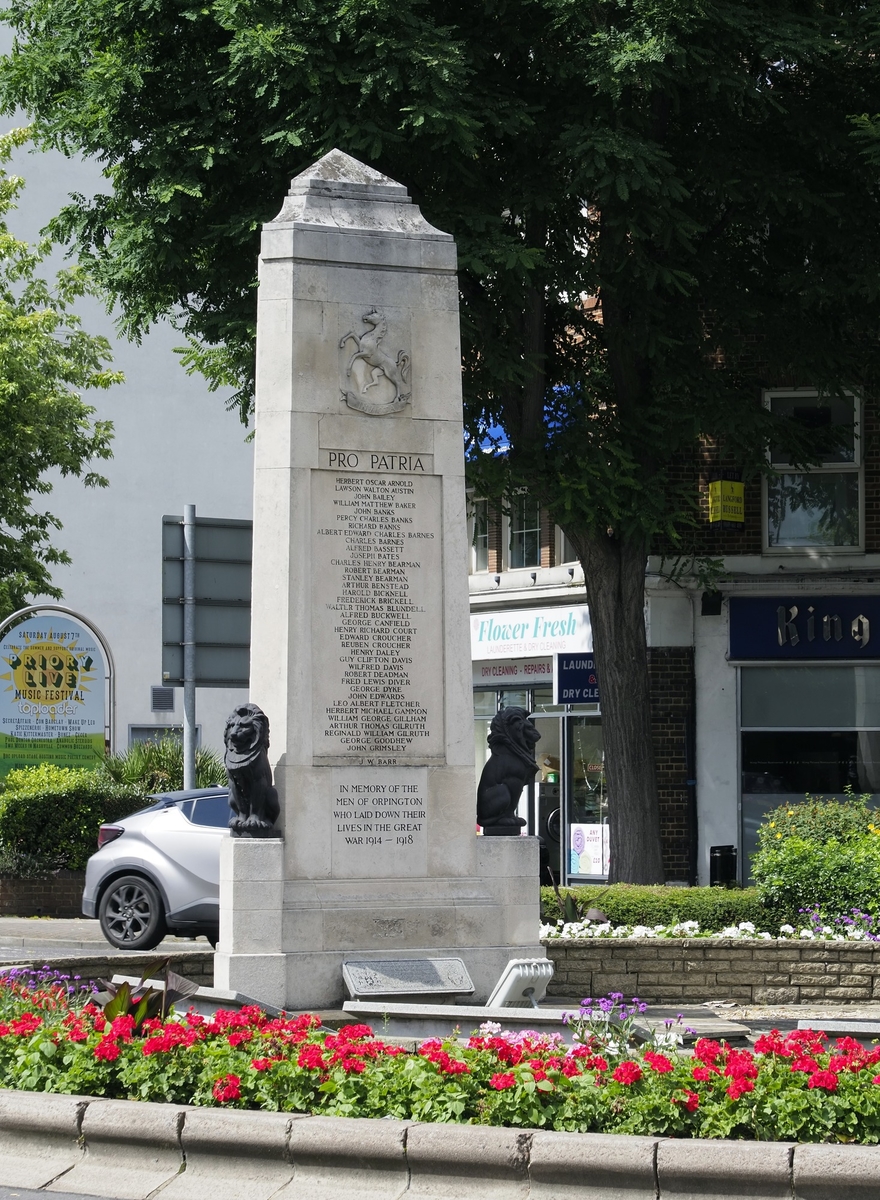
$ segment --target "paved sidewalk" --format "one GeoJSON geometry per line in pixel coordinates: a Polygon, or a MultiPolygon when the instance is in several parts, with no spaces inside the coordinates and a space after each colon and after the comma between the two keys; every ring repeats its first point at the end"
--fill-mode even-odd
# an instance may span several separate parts
{"type": "MultiPolygon", "coordinates": [[[[12,963],[39,955],[55,958],[80,953],[116,955],[129,954],[132,952],[117,950],[106,941],[97,920],[84,918],[66,919],[42,918],[0,917],[0,962],[12,963]]],[[[169,936],[152,953],[190,948],[203,950],[209,947],[205,938],[191,939],[169,936]]]]}

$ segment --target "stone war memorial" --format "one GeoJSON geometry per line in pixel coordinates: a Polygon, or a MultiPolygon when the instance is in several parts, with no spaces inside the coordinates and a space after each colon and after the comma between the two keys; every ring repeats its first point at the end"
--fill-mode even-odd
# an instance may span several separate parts
{"type": "Polygon", "coordinates": [[[294,180],[278,217],[263,228],[258,316],[251,678],[251,700],[265,712],[271,727],[269,757],[281,810],[273,836],[225,838],[221,862],[221,924],[215,971],[217,984],[287,1009],[327,1007],[343,999],[343,962],[453,956],[463,959],[480,1003],[511,958],[545,956],[538,942],[538,845],[535,837],[477,837],[467,577],[467,553],[456,249],[452,237],[428,225],[402,185],[335,149],[294,180]]]}

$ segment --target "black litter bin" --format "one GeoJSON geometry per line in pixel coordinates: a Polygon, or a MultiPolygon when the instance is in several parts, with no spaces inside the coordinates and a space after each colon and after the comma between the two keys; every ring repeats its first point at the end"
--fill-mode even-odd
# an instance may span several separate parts
{"type": "Polygon", "coordinates": [[[730,887],[737,883],[737,848],[733,844],[725,846],[714,846],[710,848],[710,886],[730,887]]]}

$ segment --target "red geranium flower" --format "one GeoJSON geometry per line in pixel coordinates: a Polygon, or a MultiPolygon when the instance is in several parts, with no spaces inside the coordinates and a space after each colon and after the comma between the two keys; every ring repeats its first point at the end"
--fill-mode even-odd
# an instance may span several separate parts
{"type": "Polygon", "coordinates": [[[105,1037],[99,1041],[94,1050],[94,1057],[102,1060],[113,1061],[119,1057],[121,1051],[117,1043],[109,1037],[105,1037]]]}
{"type": "Polygon", "coordinates": [[[838,1078],[836,1074],[829,1070],[819,1070],[810,1076],[807,1085],[809,1089],[819,1089],[831,1092],[837,1090],[838,1086],[838,1078]]]}
{"type": "Polygon", "coordinates": [[[269,1058],[260,1058],[258,1059],[253,1059],[251,1065],[254,1070],[262,1072],[270,1069],[273,1063],[273,1060],[269,1058]]]}
{"type": "Polygon", "coordinates": [[[227,1074],[226,1076],[216,1081],[212,1090],[215,1099],[222,1103],[239,1099],[241,1095],[240,1088],[240,1077],[233,1074],[227,1074]]]}
{"type": "Polygon", "coordinates": [[[490,1086],[497,1090],[505,1090],[515,1086],[516,1081],[513,1073],[495,1073],[490,1080],[490,1086]]]}
{"type": "Polygon", "coordinates": [[[727,1088],[727,1095],[733,1100],[737,1100],[744,1094],[754,1090],[754,1083],[749,1078],[735,1078],[727,1088]]]}
{"type": "Polygon", "coordinates": [[[707,1065],[713,1065],[722,1054],[722,1046],[716,1041],[704,1038],[699,1038],[695,1044],[694,1057],[707,1065]]]}
{"type": "Polygon", "coordinates": [[[299,1067],[306,1069],[315,1069],[322,1070],[326,1069],[326,1064],[324,1060],[321,1046],[314,1044],[309,1044],[302,1047],[299,1053],[297,1061],[299,1067]]]}
{"type": "Polygon", "coordinates": [[[799,1072],[811,1074],[819,1069],[819,1066],[815,1059],[807,1056],[803,1056],[796,1059],[792,1064],[790,1068],[792,1072],[799,1072]]]}
{"type": "Polygon", "coordinates": [[[368,1025],[362,1024],[342,1026],[338,1032],[340,1037],[349,1040],[354,1040],[373,1037],[373,1029],[368,1025]]]}
{"type": "Polygon", "coordinates": [[[662,1054],[650,1051],[646,1051],[643,1057],[655,1073],[667,1073],[673,1070],[673,1065],[669,1058],[662,1054]]]}
{"type": "Polygon", "coordinates": [[[641,1068],[637,1063],[628,1060],[623,1062],[617,1066],[612,1074],[612,1078],[617,1082],[627,1085],[631,1085],[642,1078],[642,1072],[641,1068]]]}

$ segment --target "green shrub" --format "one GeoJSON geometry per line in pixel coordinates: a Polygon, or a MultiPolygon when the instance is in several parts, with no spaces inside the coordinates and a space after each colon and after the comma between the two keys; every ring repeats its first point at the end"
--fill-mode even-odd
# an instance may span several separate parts
{"type": "MultiPolygon", "coordinates": [[[[183,749],[181,740],[166,736],[158,740],[137,743],[124,752],[107,757],[97,769],[108,778],[116,783],[143,788],[144,793],[181,790],[183,786],[183,749]]],[[[227,784],[227,776],[222,760],[211,750],[199,749],[196,753],[196,786],[201,788],[227,784]]]]}
{"type": "Polygon", "coordinates": [[[844,842],[833,840],[821,843],[797,837],[786,838],[756,855],[754,860],[753,875],[763,903],[778,919],[796,925],[803,920],[802,913],[815,906],[826,920],[848,915],[855,909],[875,916],[880,915],[880,839],[872,835],[844,842]]]}
{"type": "Polygon", "coordinates": [[[767,813],[758,831],[758,856],[782,839],[792,836],[820,844],[833,840],[843,844],[864,837],[870,832],[873,819],[877,814],[867,807],[869,796],[851,797],[843,801],[829,800],[808,794],[803,802],[783,804],[767,813]]]}
{"type": "Polygon", "coordinates": [[[14,873],[29,874],[61,868],[83,869],[89,856],[95,851],[98,828],[103,823],[121,819],[146,805],[144,788],[118,784],[103,777],[100,771],[63,768],[48,764],[9,772],[0,799],[0,858],[4,870],[14,873]]]}
{"type": "Polygon", "coordinates": [[[763,904],[780,921],[797,925],[806,909],[817,908],[825,920],[849,915],[855,909],[877,916],[880,912],[880,829],[875,829],[872,812],[867,805],[867,797],[852,797],[844,801],[823,800],[809,795],[805,803],[782,805],[768,813],[758,832],[758,849],[752,860],[752,874],[763,904]]]}
{"type": "MultiPolygon", "coordinates": [[[[717,930],[742,921],[752,921],[758,929],[778,932],[766,922],[773,919],[765,912],[755,888],[733,889],[703,887],[685,888],[614,884],[585,886],[562,890],[563,897],[568,891],[574,896],[582,914],[592,907],[600,909],[614,925],[667,925],[689,920],[698,920],[702,929],[717,930]]],[[[559,901],[552,888],[545,887],[541,889],[542,914],[546,922],[554,922],[562,916],[559,901]]]]}

